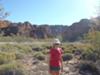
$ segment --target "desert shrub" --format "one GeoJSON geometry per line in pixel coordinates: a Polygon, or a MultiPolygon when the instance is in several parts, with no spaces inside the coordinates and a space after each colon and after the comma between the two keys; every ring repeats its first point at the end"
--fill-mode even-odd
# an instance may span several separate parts
{"type": "Polygon", "coordinates": [[[32,49],[30,45],[18,44],[19,45],[15,44],[3,44],[5,45],[0,45],[0,51],[7,52],[14,52],[18,51],[23,53],[27,53],[32,52],[32,49]]]}
{"type": "Polygon", "coordinates": [[[0,52],[0,64],[2,64],[7,63],[16,59],[16,57],[15,53],[10,53],[4,52],[0,52]]]}
{"type": "Polygon", "coordinates": [[[91,31],[90,31],[84,36],[84,40],[88,43],[89,43],[93,46],[95,51],[98,55],[100,58],[100,31],[98,31],[94,29],[92,29],[96,26],[92,27],[91,26],[91,31]]]}
{"type": "Polygon", "coordinates": [[[14,40],[10,37],[8,35],[7,37],[1,36],[0,36],[0,41],[2,42],[6,42],[14,40]]]}
{"type": "Polygon", "coordinates": [[[43,49],[39,47],[36,47],[31,49],[34,51],[42,51],[43,49]]]}
{"type": "Polygon", "coordinates": [[[31,45],[21,44],[3,44],[5,45],[0,45],[0,51],[3,52],[7,53],[5,52],[10,53],[15,53],[18,58],[21,58],[19,57],[25,55],[23,54],[28,54],[33,52],[32,49],[31,45]]]}
{"type": "Polygon", "coordinates": [[[82,50],[78,49],[77,50],[73,50],[73,54],[76,56],[77,55],[81,55],[82,54],[82,50]]]}
{"type": "Polygon", "coordinates": [[[34,39],[30,37],[20,36],[13,36],[11,37],[15,39],[12,41],[19,42],[32,42],[33,40],[34,39]]]}
{"type": "Polygon", "coordinates": [[[67,53],[62,56],[63,60],[63,61],[67,61],[72,59],[73,57],[71,53],[67,53]]]}
{"type": "Polygon", "coordinates": [[[81,57],[81,59],[86,60],[94,61],[94,62],[98,59],[100,58],[98,57],[97,53],[91,52],[93,51],[90,52],[86,51],[88,52],[84,52],[81,57]]]}
{"type": "Polygon", "coordinates": [[[11,36],[6,36],[6,37],[4,36],[0,36],[0,41],[3,42],[30,42],[34,41],[33,38],[29,37],[21,36],[17,36],[13,35],[11,36]]]}
{"type": "Polygon", "coordinates": [[[16,59],[20,59],[24,58],[25,54],[17,52],[14,54],[16,55],[16,59]]]}
{"type": "Polygon", "coordinates": [[[26,53],[24,54],[31,53],[32,52],[32,48],[30,46],[26,45],[17,45],[13,46],[16,47],[16,51],[20,52],[21,53],[26,53]]]}
{"type": "Polygon", "coordinates": [[[45,46],[46,49],[48,49],[52,48],[52,46],[45,46]]]}
{"type": "Polygon", "coordinates": [[[79,65],[79,73],[83,75],[100,75],[100,73],[98,69],[94,63],[86,62],[82,63],[79,65]]]}
{"type": "Polygon", "coordinates": [[[50,49],[52,46],[48,43],[46,43],[41,46],[45,49],[50,49]]]}
{"type": "Polygon", "coordinates": [[[77,50],[77,46],[76,48],[73,44],[62,44],[62,48],[65,54],[66,53],[73,53],[73,50],[77,50]]]}
{"type": "Polygon", "coordinates": [[[5,45],[0,45],[0,51],[6,52],[10,52],[16,50],[16,47],[12,46],[14,45],[7,44],[3,44],[5,45]]]}
{"type": "Polygon", "coordinates": [[[80,44],[75,44],[74,49],[75,50],[85,51],[89,50],[93,50],[94,49],[92,45],[88,43],[83,44],[85,43],[78,43],[80,44]]]}
{"type": "Polygon", "coordinates": [[[23,67],[19,64],[15,63],[10,63],[8,64],[4,64],[0,66],[0,75],[26,75],[26,74],[23,67]]]}
{"type": "Polygon", "coordinates": [[[38,59],[39,60],[45,60],[45,55],[41,52],[34,52],[36,53],[32,56],[38,59]]]}
{"type": "Polygon", "coordinates": [[[42,50],[41,52],[45,55],[47,55],[49,52],[49,50],[42,50]]]}

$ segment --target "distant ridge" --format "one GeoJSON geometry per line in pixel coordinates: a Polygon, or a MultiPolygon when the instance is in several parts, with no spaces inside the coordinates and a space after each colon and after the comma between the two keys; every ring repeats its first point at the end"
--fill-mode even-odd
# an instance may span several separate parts
{"type": "Polygon", "coordinates": [[[91,27],[92,25],[96,24],[98,26],[97,29],[98,30],[100,30],[100,26],[98,22],[100,22],[100,17],[98,17],[93,19],[95,19],[95,21],[91,19],[90,20],[88,19],[82,19],[78,22],[73,23],[71,26],[59,25],[49,25],[45,24],[39,25],[32,24],[27,21],[23,23],[19,22],[20,23],[13,23],[9,21],[0,21],[0,33],[3,33],[3,36],[20,35],[21,36],[31,37],[35,39],[35,38],[42,39],[56,37],[62,37],[64,41],[70,41],[72,42],[78,40],[78,38],[83,36],[83,34],[87,33],[91,27]]]}

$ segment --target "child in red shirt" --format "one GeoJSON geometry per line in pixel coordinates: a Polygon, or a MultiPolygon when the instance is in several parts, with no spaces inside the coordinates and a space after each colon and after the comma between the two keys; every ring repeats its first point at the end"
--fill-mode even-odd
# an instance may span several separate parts
{"type": "Polygon", "coordinates": [[[62,49],[60,47],[61,43],[60,43],[59,39],[55,39],[53,45],[54,46],[50,49],[50,53],[49,66],[50,74],[53,75],[60,75],[60,73],[63,69],[62,58],[62,49]]]}

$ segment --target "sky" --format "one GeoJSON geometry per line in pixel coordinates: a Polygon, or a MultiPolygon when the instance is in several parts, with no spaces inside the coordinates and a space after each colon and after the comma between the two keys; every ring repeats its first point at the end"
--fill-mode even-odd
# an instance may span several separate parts
{"type": "Polygon", "coordinates": [[[86,18],[90,18],[94,16],[96,16],[96,11],[95,11],[97,3],[97,0],[1,0],[1,2],[0,2],[4,7],[6,11],[10,14],[6,19],[11,21],[14,22],[23,22],[28,21],[33,24],[38,24],[38,25],[42,24],[57,25],[55,24],[71,25],[72,23],[80,21],[82,19],[86,18]]]}

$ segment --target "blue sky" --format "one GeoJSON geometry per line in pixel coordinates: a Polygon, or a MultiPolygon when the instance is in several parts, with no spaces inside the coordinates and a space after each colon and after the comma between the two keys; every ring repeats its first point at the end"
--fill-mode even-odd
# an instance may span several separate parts
{"type": "Polygon", "coordinates": [[[89,18],[93,16],[95,16],[96,13],[94,9],[95,9],[96,3],[97,3],[96,0],[2,0],[1,2],[3,5],[6,11],[7,11],[11,14],[6,19],[11,21],[14,22],[21,22],[28,21],[32,23],[33,24],[56,24],[71,25],[73,23],[78,21],[83,18],[89,18]]]}

